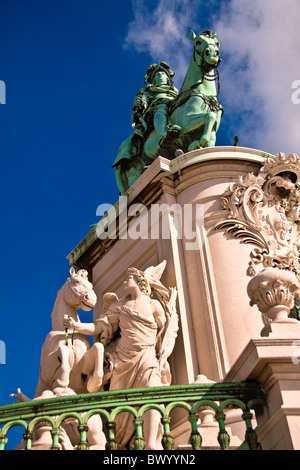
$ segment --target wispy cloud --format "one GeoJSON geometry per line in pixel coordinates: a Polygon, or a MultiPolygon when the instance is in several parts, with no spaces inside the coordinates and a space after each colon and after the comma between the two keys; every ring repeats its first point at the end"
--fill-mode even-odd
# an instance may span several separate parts
{"type": "Polygon", "coordinates": [[[190,58],[192,47],[188,34],[189,30],[192,26],[191,18],[195,18],[195,11],[198,16],[200,2],[197,0],[157,0],[157,2],[141,0],[132,0],[133,12],[133,21],[129,24],[128,32],[125,43],[126,47],[134,47],[137,51],[150,53],[154,61],[164,60],[169,63],[171,67],[176,73],[176,84],[182,82],[186,72],[190,58]]]}
{"type": "Polygon", "coordinates": [[[227,112],[231,113],[234,122],[236,115],[240,116],[238,131],[241,143],[246,146],[260,148],[272,153],[283,151],[287,153],[300,152],[300,105],[292,104],[292,82],[300,78],[300,37],[299,33],[300,11],[300,2],[296,0],[232,0],[216,13],[215,27],[221,41],[224,60],[222,70],[222,101],[227,112]]]}
{"type": "Polygon", "coordinates": [[[221,45],[221,54],[223,61],[220,68],[221,80],[221,92],[220,99],[225,109],[228,135],[239,134],[240,145],[258,148],[274,154],[280,151],[300,153],[300,105],[292,104],[292,83],[296,80],[300,80],[300,36],[299,32],[300,14],[300,0],[228,0],[207,2],[196,0],[133,0],[133,19],[129,26],[126,42],[127,47],[134,47],[137,51],[150,53],[154,61],[166,60],[175,71],[175,83],[179,88],[184,77],[190,58],[192,45],[187,33],[191,27],[197,34],[205,29],[212,29],[217,32],[221,45]]]}

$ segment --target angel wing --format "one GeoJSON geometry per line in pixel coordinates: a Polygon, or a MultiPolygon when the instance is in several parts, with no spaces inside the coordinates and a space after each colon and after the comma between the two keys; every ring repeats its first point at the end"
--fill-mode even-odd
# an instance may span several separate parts
{"type": "Polygon", "coordinates": [[[156,266],[151,266],[147,268],[144,272],[145,275],[147,279],[151,279],[152,278],[156,280],[160,280],[161,277],[166,266],[166,260],[165,260],[156,266]]]}
{"type": "Polygon", "coordinates": [[[109,293],[104,294],[103,297],[102,313],[105,313],[112,304],[113,303],[118,302],[119,300],[118,296],[114,293],[109,292],[109,293]]]}

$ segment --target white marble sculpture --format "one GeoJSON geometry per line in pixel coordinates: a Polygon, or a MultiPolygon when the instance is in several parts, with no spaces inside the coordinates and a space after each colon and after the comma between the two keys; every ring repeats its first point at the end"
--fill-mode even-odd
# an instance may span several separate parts
{"type": "Polygon", "coordinates": [[[79,321],[77,310],[81,309],[89,311],[96,305],[97,298],[92,285],[88,280],[88,274],[86,270],[80,270],[76,273],[71,267],[69,277],[58,293],[52,313],[52,331],[47,335],[41,352],[39,381],[36,390],[35,397],[40,395],[46,390],[55,391],[62,388],[71,388],[76,394],[90,392],[97,392],[101,386],[103,369],[103,347],[100,342],[91,347],[90,341],[84,334],[64,329],[64,315],[75,321],[79,321]]]}
{"type": "MultiPolygon", "coordinates": [[[[151,267],[142,272],[135,268],[129,268],[127,279],[125,283],[126,296],[120,299],[113,293],[104,294],[102,314],[94,323],[84,324],[71,318],[65,317],[65,326],[79,333],[89,335],[99,335],[99,341],[105,346],[105,354],[110,366],[110,373],[106,375],[106,379],[110,381],[109,390],[116,390],[169,385],[171,381],[170,369],[167,360],[174,347],[178,329],[178,316],[176,310],[176,303],[177,293],[176,289],[168,289],[161,284],[160,279],[165,268],[165,261],[155,267],[151,267]]],[[[143,415],[146,449],[161,449],[158,439],[160,424],[160,416],[157,411],[151,410],[143,415]]],[[[116,417],[116,438],[119,449],[124,449],[130,440],[134,430],[132,416],[127,413],[122,413],[116,417]]]]}
{"type": "MultiPolygon", "coordinates": [[[[75,321],[80,321],[77,310],[81,309],[89,311],[96,305],[97,298],[92,285],[88,280],[88,274],[86,270],[80,270],[76,273],[71,267],[69,277],[58,293],[52,313],[52,331],[47,334],[41,353],[39,379],[33,400],[37,400],[72,395],[89,392],[98,392],[102,383],[104,348],[100,342],[91,346],[89,339],[84,334],[75,332],[72,328],[68,330],[64,325],[64,316],[75,321]]],[[[60,445],[62,449],[67,450],[75,448],[79,441],[78,423],[75,419],[70,419],[61,426],[60,445]]],[[[90,449],[104,449],[106,440],[102,428],[102,422],[100,416],[95,415],[90,418],[88,424],[88,435],[90,449]]],[[[51,426],[46,422],[41,422],[35,428],[32,449],[50,449],[52,444],[51,433],[51,426]]],[[[18,393],[10,395],[19,401],[30,401],[18,388],[18,393]]],[[[22,450],[23,442],[18,448],[22,450]]]]}

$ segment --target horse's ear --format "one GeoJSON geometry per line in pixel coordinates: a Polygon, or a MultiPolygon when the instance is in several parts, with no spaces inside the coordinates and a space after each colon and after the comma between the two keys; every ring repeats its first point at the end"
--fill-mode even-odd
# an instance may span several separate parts
{"type": "Polygon", "coordinates": [[[71,267],[69,273],[70,271],[70,275],[73,277],[76,273],[74,267],[71,267]]]}
{"type": "Polygon", "coordinates": [[[194,42],[196,38],[197,37],[195,33],[191,30],[190,29],[189,37],[190,35],[190,40],[191,38],[194,42]]]}
{"type": "Polygon", "coordinates": [[[80,274],[82,278],[87,279],[88,277],[88,272],[86,270],[82,269],[81,271],[80,269],[80,274]]]}

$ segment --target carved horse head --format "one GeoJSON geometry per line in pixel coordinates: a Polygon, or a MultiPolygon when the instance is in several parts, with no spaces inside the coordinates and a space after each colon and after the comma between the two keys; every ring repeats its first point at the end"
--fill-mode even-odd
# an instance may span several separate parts
{"type": "Polygon", "coordinates": [[[70,276],[67,280],[64,286],[64,299],[67,304],[77,309],[81,308],[86,311],[90,310],[95,306],[97,301],[97,297],[93,289],[93,285],[88,280],[88,274],[86,270],[82,269],[75,273],[75,269],[72,267],[70,270],[70,276]]]}

